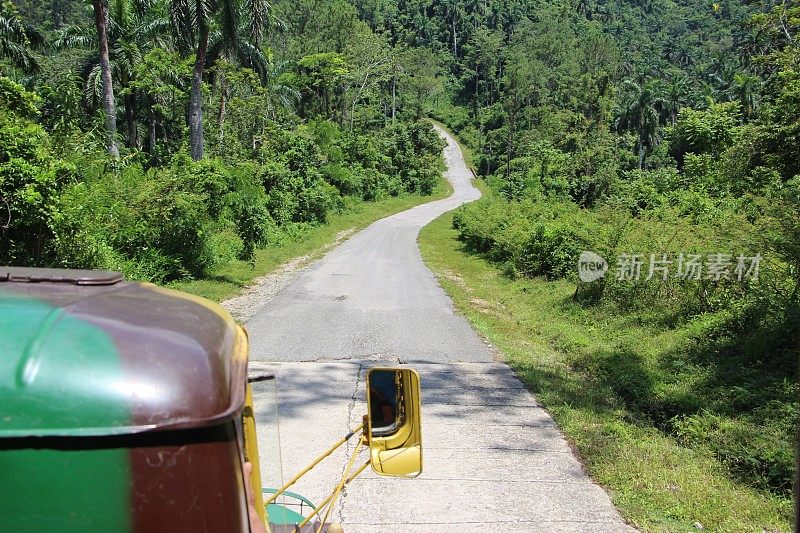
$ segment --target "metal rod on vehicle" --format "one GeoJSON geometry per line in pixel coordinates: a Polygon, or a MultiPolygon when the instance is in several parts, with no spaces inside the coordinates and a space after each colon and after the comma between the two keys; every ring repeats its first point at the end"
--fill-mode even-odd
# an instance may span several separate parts
{"type": "Polygon", "coordinates": [[[362,423],[347,435],[338,441],[330,448],[325,452],[316,458],[311,464],[301,471],[279,489],[269,498],[264,503],[265,507],[274,501],[285,491],[323,460],[332,454],[336,449],[349,440],[353,436],[364,428],[364,424],[362,423]]]}
{"type": "Polygon", "coordinates": [[[360,438],[343,474],[332,495],[332,497],[325,514],[316,533],[322,533],[322,529],[327,521],[332,511],[336,504],[339,495],[345,484],[363,444],[363,442],[360,438]]]}
{"type": "MultiPolygon", "coordinates": [[[[324,500],[319,505],[312,513],[301,522],[295,526],[297,532],[298,531],[309,522],[312,518],[318,514],[333,497],[333,493],[324,500]]],[[[359,475],[370,465],[370,461],[367,461],[354,473],[348,478],[344,485],[345,486],[355,479],[359,475]]]]}

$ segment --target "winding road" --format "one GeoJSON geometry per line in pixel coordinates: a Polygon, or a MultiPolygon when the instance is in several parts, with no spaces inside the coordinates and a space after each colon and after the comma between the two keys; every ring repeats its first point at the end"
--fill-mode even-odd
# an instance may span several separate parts
{"type": "MultiPolygon", "coordinates": [[[[368,470],[347,487],[332,519],[343,523],[348,533],[368,532],[571,531],[623,531],[628,529],[603,490],[588,478],[553,421],[505,364],[496,361],[490,348],[454,310],[453,305],[422,260],[417,244],[418,230],[443,213],[479,197],[457,143],[441,129],[436,131],[448,141],[444,152],[454,193],[447,199],[431,202],[373,223],[303,271],[282,290],[270,298],[248,321],[253,371],[267,371],[277,375],[277,394],[266,381],[254,389],[262,460],[262,480],[265,486],[278,486],[359,423],[366,410],[363,375],[369,366],[409,364],[420,372],[423,390],[423,474],[415,479],[381,478],[368,470]]],[[[330,493],[345,467],[351,446],[337,451],[291,490],[318,502],[330,493]]]]}

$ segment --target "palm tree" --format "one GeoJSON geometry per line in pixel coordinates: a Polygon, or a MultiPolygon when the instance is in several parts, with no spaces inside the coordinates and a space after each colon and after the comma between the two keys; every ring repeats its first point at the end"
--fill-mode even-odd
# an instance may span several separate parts
{"type": "Polygon", "coordinates": [[[700,81],[698,88],[694,96],[694,103],[693,107],[698,108],[708,108],[712,105],[717,102],[718,91],[716,89],[714,85],[706,81],[700,81]]]}
{"type": "Polygon", "coordinates": [[[630,131],[638,135],[637,146],[639,158],[639,168],[643,169],[646,155],[660,142],[659,128],[660,124],[660,116],[659,109],[664,107],[664,100],[661,95],[658,80],[653,80],[641,85],[632,80],[626,80],[623,84],[623,97],[614,111],[615,117],[614,125],[618,132],[630,131]]]}
{"type": "Polygon", "coordinates": [[[462,8],[460,0],[444,0],[443,4],[445,19],[448,20],[451,28],[452,36],[452,43],[453,57],[458,59],[458,40],[457,27],[462,17],[462,8]]]}
{"type": "Polygon", "coordinates": [[[105,114],[105,126],[107,138],[107,151],[114,157],[119,157],[119,151],[116,140],[116,112],[113,89],[113,85],[109,55],[108,36],[108,6],[105,0],[93,0],[95,26],[97,31],[98,38],[100,67],[102,75],[103,107],[105,114]]]}
{"type": "MultiPolygon", "coordinates": [[[[258,76],[262,84],[266,83],[270,68],[269,62],[267,57],[260,48],[260,35],[251,35],[250,30],[238,21],[232,20],[222,24],[223,31],[216,31],[210,36],[206,62],[212,65],[219,60],[234,61],[243,67],[252,69],[258,76]],[[239,30],[231,32],[230,28],[235,26],[239,22],[239,30]]],[[[220,142],[224,136],[224,127],[229,89],[224,69],[213,69],[214,77],[218,78],[220,89],[220,104],[218,118],[220,133],[220,142]]]]}
{"type": "Polygon", "coordinates": [[[290,109],[300,99],[300,92],[294,86],[287,82],[287,74],[292,71],[294,63],[289,61],[282,61],[282,62],[271,64],[266,77],[265,88],[267,95],[267,110],[268,114],[273,120],[277,119],[279,109],[290,109]]]}
{"type": "Polygon", "coordinates": [[[464,9],[472,23],[474,31],[477,31],[478,29],[486,19],[487,9],[487,0],[465,0],[464,9]]]}
{"type": "Polygon", "coordinates": [[[686,97],[688,93],[689,85],[687,79],[683,76],[678,76],[672,75],[662,87],[664,104],[663,110],[673,127],[676,122],[679,109],[687,104],[686,97]]]}
{"type": "Polygon", "coordinates": [[[212,30],[219,16],[222,39],[230,42],[235,49],[239,38],[237,31],[240,26],[239,22],[244,18],[251,41],[258,46],[267,26],[270,7],[268,0],[246,0],[241,4],[236,0],[171,0],[171,18],[180,43],[184,48],[194,44],[196,50],[189,104],[189,110],[187,120],[189,128],[190,153],[194,160],[202,159],[204,151],[202,95],[203,77],[208,59],[209,45],[212,30]]]}
{"type": "Polygon", "coordinates": [[[694,63],[694,57],[692,52],[689,47],[685,42],[681,41],[678,45],[675,52],[674,60],[677,61],[678,65],[684,67],[691,67],[694,63]]]}
{"type": "Polygon", "coordinates": [[[39,47],[43,42],[42,35],[32,27],[25,24],[16,8],[10,1],[0,1],[0,57],[8,60],[12,66],[26,72],[32,72],[38,70],[38,63],[32,53],[34,49],[39,47]]]}
{"type": "MultiPolygon", "coordinates": [[[[140,63],[143,56],[142,51],[154,46],[165,46],[170,25],[168,20],[157,16],[148,16],[148,11],[154,4],[153,0],[115,0],[110,7],[107,32],[108,50],[113,83],[118,84],[124,94],[123,100],[125,113],[128,147],[138,146],[136,119],[136,94],[130,87],[135,78],[135,66],[140,63]]],[[[55,48],[93,48],[98,46],[98,32],[83,26],[68,26],[59,31],[53,44],[55,48]]],[[[87,100],[103,99],[104,90],[102,64],[97,58],[93,58],[83,65],[84,89],[87,100]]]]}
{"type": "Polygon", "coordinates": [[[588,0],[575,0],[574,4],[574,8],[577,13],[585,17],[591,21],[592,15],[590,1],[588,0]]]}
{"type": "Polygon", "coordinates": [[[745,120],[750,120],[754,116],[758,106],[758,95],[761,84],[761,79],[756,76],[749,75],[744,73],[737,73],[734,78],[734,83],[732,89],[732,95],[735,100],[739,102],[742,111],[742,115],[745,120]]]}

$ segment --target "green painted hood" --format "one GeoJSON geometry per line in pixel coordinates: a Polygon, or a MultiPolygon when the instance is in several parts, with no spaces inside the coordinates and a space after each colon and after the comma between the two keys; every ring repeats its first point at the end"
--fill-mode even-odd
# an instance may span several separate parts
{"type": "Polygon", "coordinates": [[[196,297],[146,284],[115,281],[104,284],[77,284],[68,280],[31,282],[29,278],[16,281],[0,281],[0,437],[105,435],[209,425],[231,416],[243,407],[246,376],[246,341],[229,314],[217,305],[196,297]]]}

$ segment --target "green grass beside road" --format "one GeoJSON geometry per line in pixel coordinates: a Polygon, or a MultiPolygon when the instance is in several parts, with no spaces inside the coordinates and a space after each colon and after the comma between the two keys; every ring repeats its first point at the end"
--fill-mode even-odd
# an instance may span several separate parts
{"type": "MultiPolygon", "coordinates": [[[[504,358],[552,415],[579,452],[591,476],[608,490],[615,505],[630,523],[645,530],[695,531],[695,521],[712,531],[790,531],[791,501],[786,497],[761,492],[732,480],[709,452],[684,446],[630,413],[604,381],[592,373],[591,361],[623,342],[642,353],[664,353],[682,342],[688,333],[683,329],[659,331],[602,306],[585,308],[572,302],[575,284],[564,280],[510,279],[479,256],[465,253],[452,226],[453,215],[449,212],[424,228],[420,236],[420,247],[425,260],[462,314],[503,353],[504,358]]],[[[618,362],[620,373],[626,372],[624,358],[618,362]]]]}

